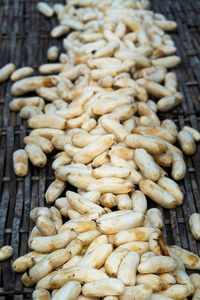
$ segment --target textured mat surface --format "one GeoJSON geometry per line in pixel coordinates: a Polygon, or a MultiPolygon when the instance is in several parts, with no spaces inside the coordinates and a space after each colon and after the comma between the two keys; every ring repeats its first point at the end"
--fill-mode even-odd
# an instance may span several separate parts
{"type": "MultiPolygon", "coordinates": [[[[31,289],[23,288],[20,279],[21,275],[14,273],[11,268],[11,261],[21,255],[27,253],[27,241],[29,233],[33,225],[29,219],[29,212],[32,207],[44,205],[44,192],[53,178],[50,160],[45,168],[40,170],[31,166],[28,175],[23,179],[18,178],[14,175],[12,167],[12,155],[13,151],[23,146],[23,138],[27,132],[26,122],[22,121],[16,113],[10,113],[8,106],[11,99],[10,93],[11,81],[0,85],[0,248],[5,244],[11,244],[14,249],[13,259],[0,264],[0,300],[11,299],[19,300],[30,299],[31,289]]],[[[175,40],[178,54],[182,57],[182,62],[176,70],[179,81],[179,89],[185,96],[183,103],[171,113],[159,117],[164,118],[172,118],[180,129],[186,124],[200,130],[200,37],[199,33],[200,27],[200,0],[179,0],[175,1],[165,0],[152,0],[152,10],[163,13],[167,18],[177,21],[179,26],[176,32],[172,33],[173,39],[175,40]]],[[[63,41],[51,39],[49,33],[51,29],[57,24],[56,18],[48,19],[40,15],[36,10],[36,0],[0,0],[0,67],[9,62],[14,62],[17,67],[28,65],[34,67],[37,75],[37,67],[42,63],[47,62],[46,55],[47,49],[52,45],[59,45],[60,49],[63,41]]],[[[182,206],[170,211],[161,209],[165,217],[165,223],[163,231],[167,243],[179,245],[200,255],[200,242],[196,242],[190,232],[188,224],[189,216],[195,212],[200,212],[200,147],[198,143],[197,150],[193,156],[186,159],[188,170],[184,180],[179,183],[185,194],[185,200],[182,206]]],[[[64,0],[54,0],[47,3],[64,3],[64,0]]]]}

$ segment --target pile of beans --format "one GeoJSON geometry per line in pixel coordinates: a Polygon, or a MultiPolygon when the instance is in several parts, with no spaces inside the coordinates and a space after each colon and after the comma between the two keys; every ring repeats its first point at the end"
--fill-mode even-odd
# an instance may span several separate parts
{"type": "MultiPolygon", "coordinates": [[[[172,209],[183,203],[184,196],[177,182],[185,176],[186,166],[183,155],[192,155],[196,149],[196,142],[200,142],[200,134],[196,129],[186,126],[179,131],[171,119],[160,121],[157,111],[168,112],[181,103],[183,95],[178,91],[176,74],[170,70],[180,62],[174,42],[166,32],[176,29],[176,22],[166,20],[163,15],[148,10],[149,4],[147,0],[69,0],[66,5],[57,4],[52,7],[42,2],[37,4],[38,11],[47,17],[52,17],[55,13],[60,24],[51,30],[51,36],[55,38],[63,36],[63,43],[66,53],[59,54],[59,49],[53,45],[46,54],[50,62],[39,67],[40,76],[29,77],[34,73],[32,67],[26,67],[16,70],[13,64],[9,64],[0,70],[0,82],[10,78],[15,82],[12,86],[11,93],[14,98],[10,103],[10,109],[19,113],[21,118],[27,119],[28,125],[32,130],[24,139],[25,148],[13,152],[13,165],[16,175],[25,176],[28,171],[28,160],[37,167],[44,167],[47,162],[47,154],[57,150],[52,166],[56,177],[47,190],[45,196],[47,204],[55,203],[51,208],[37,207],[31,211],[30,217],[35,223],[28,242],[31,252],[14,261],[13,268],[16,272],[22,272],[22,283],[28,287],[36,286],[33,296],[33,300],[60,299],[86,299],[124,300],[141,299],[185,299],[192,295],[194,300],[200,299],[200,275],[196,273],[189,276],[184,269],[200,270],[200,257],[175,245],[167,246],[162,235],[163,217],[159,209],[155,208],[148,209],[148,197],[164,208],[172,209]],[[77,192],[66,190],[67,182],[77,188],[77,192]],[[24,97],[25,94],[35,92],[36,96],[24,97]],[[171,174],[164,171],[166,166],[171,174]],[[65,191],[67,196],[61,197],[65,191]]],[[[195,238],[200,238],[200,214],[190,217],[191,230],[195,238]]],[[[12,255],[10,248],[6,251],[2,248],[5,259],[12,255]]]]}

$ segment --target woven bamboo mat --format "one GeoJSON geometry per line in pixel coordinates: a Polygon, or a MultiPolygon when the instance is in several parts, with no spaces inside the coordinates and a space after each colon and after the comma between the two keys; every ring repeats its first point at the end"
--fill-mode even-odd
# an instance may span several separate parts
{"type": "MultiPolygon", "coordinates": [[[[29,219],[29,212],[34,206],[44,206],[44,193],[53,178],[50,160],[45,168],[38,169],[31,166],[28,175],[23,179],[16,177],[13,172],[12,165],[12,155],[13,151],[23,146],[23,138],[28,131],[25,121],[21,120],[17,114],[10,112],[8,106],[11,99],[10,93],[11,81],[0,85],[0,248],[5,244],[11,244],[14,250],[13,259],[0,264],[0,300],[11,299],[19,300],[30,299],[31,290],[22,286],[19,275],[12,271],[11,264],[14,259],[28,252],[27,243],[28,235],[33,226],[29,219]]],[[[161,118],[172,118],[180,129],[186,124],[200,130],[200,4],[200,0],[151,0],[152,8],[155,12],[161,12],[168,18],[177,21],[179,26],[176,32],[171,34],[176,43],[177,50],[182,59],[182,63],[176,70],[179,81],[179,90],[184,94],[185,98],[182,105],[167,115],[160,115],[161,118]]],[[[37,74],[37,67],[42,63],[47,62],[46,55],[47,49],[52,45],[58,45],[62,48],[62,41],[51,39],[49,35],[50,30],[57,24],[56,18],[47,19],[37,13],[36,6],[37,0],[0,0],[0,67],[9,62],[14,62],[17,67],[29,65],[35,68],[35,74],[37,74]]],[[[200,242],[196,242],[190,232],[188,224],[189,216],[196,211],[200,213],[200,143],[193,157],[186,158],[188,169],[185,179],[180,182],[181,187],[185,194],[185,200],[182,206],[170,211],[162,209],[165,219],[163,231],[167,244],[176,244],[192,251],[200,255],[200,242]]],[[[59,3],[64,3],[64,0],[50,0],[48,4],[59,3]]],[[[150,202],[150,206],[155,205],[150,202]]]]}

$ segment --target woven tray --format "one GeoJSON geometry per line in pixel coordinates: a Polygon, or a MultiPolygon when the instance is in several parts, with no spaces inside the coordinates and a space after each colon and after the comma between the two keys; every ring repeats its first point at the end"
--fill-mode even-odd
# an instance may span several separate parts
{"type": "MultiPolygon", "coordinates": [[[[22,179],[15,176],[12,167],[12,155],[13,151],[23,146],[23,138],[28,132],[25,121],[21,120],[17,114],[10,112],[8,106],[11,99],[10,93],[11,81],[0,85],[0,196],[0,248],[5,244],[11,244],[14,250],[12,259],[0,264],[0,300],[11,299],[19,300],[30,299],[31,290],[22,286],[19,275],[12,271],[11,264],[14,259],[28,252],[27,239],[33,225],[29,218],[29,210],[36,206],[44,206],[44,192],[54,177],[51,167],[51,160],[48,160],[47,168],[40,169],[30,166],[28,175],[22,179]]],[[[200,0],[151,0],[153,11],[163,13],[167,18],[178,21],[178,31],[171,34],[176,43],[177,53],[182,57],[182,62],[176,70],[179,81],[179,90],[184,94],[185,98],[181,105],[171,113],[164,115],[160,114],[160,118],[170,118],[174,120],[179,128],[188,125],[200,130],[200,37],[199,33],[200,27],[200,0]]],[[[57,45],[62,49],[62,40],[50,38],[49,32],[57,23],[56,18],[47,19],[39,14],[36,10],[36,0],[0,0],[0,67],[9,62],[14,62],[17,67],[29,65],[35,68],[35,74],[37,74],[37,67],[41,64],[47,62],[46,55],[47,49],[52,45],[57,45]]],[[[186,159],[188,168],[186,176],[180,183],[185,195],[185,199],[182,206],[170,211],[160,208],[165,218],[163,231],[167,244],[176,244],[192,251],[200,255],[200,242],[196,242],[190,232],[188,224],[189,216],[195,212],[200,212],[200,144],[197,144],[197,150],[193,156],[186,159]]],[[[64,0],[46,1],[51,4],[60,2],[64,4],[64,0]]],[[[155,206],[154,202],[149,204],[150,207],[155,206]]]]}

